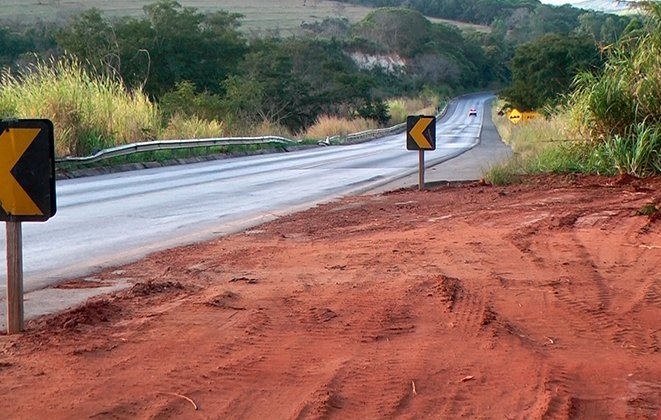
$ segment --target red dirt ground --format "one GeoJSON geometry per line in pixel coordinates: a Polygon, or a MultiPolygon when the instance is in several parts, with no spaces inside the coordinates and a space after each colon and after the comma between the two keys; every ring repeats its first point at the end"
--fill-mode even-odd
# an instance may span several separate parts
{"type": "Polygon", "coordinates": [[[104,271],[89,279],[100,283],[116,277],[130,278],[136,286],[118,294],[93,299],[81,308],[31,321],[25,334],[0,337],[0,419],[461,419],[660,419],[661,411],[661,179],[574,177],[530,178],[520,186],[496,187],[477,184],[447,186],[421,192],[412,190],[347,198],[278,220],[243,233],[152,255],[137,263],[104,271]]]}

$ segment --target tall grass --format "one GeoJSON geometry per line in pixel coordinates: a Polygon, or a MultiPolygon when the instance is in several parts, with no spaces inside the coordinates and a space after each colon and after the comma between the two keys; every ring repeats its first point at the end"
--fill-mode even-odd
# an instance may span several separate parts
{"type": "Polygon", "coordinates": [[[436,112],[439,105],[439,97],[436,95],[429,94],[416,98],[395,98],[391,99],[386,102],[391,116],[389,122],[392,126],[406,121],[407,117],[410,115],[434,115],[436,112]]]}
{"type": "Polygon", "coordinates": [[[659,160],[661,125],[661,2],[644,1],[636,3],[648,15],[645,30],[630,33],[611,48],[603,73],[598,75],[587,73],[580,74],[575,81],[576,88],[569,98],[569,111],[580,132],[597,144],[594,148],[594,156],[598,156],[597,161],[610,162],[610,170],[642,176],[661,173],[659,160]]]}
{"type": "Polygon", "coordinates": [[[241,131],[234,132],[233,135],[246,136],[279,136],[288,138],[292,138],[292,134],[288,128],[280,124],[275,123],[264,119],[261,123],[241,128],[241,131]]]}
{"type": "Polygon", "coordinates": [[[599,146],[598,153],[606,160],[611,161],[619,173],[626,173],[640,177],[643,177],[661,173],[661,126],[650,126],[642,123],[634,126],[631,134],[623,136],[618,135],[614,136],[599,146]]]}
{"type": "Polygon", "coordinates": [[[376,121],[362,118],[348,119],[335,116],[323,115],[317,118],[316,122],[303,133],[301,137],[309,139],[323,139],[327,137],[331,137],[337,135],[345,135],[378,128],[378,124],[376,121]]]}
{"type": "Polygon", "coordinates": [[[216,120],[203,120],[196,116],[187,117],[180,114],[174,114],[169,120],[166,126],[159,133],[158,138],[162,140],[196,139],[209,138],[213,138],[220,137],[224,135],[225,128],[223,123],[216,120]]]}
{"type": "Polygon", "coordinates": [[[661,2],[641,1],[636,3],[647,15],[646,28],[629,33],[615,45],[609,47],[605,67],[600,74],[586,73],[579,74],[575,80],[575,90],[568,96],[567,106],[552,118],[514,126],[507,123],[505,118],[494,116],[501,135],[513,148],[515,155],[513,159],[491,170],[486,176],[492,183],[509,182],[522,173],[575,172],[608,175],[625,173],[640,177],[661,174],[661,2]]]}
{"type": "Polygon", "coordinates": [[[107,77],[93,76],[75,59],[66,58],[58,60],[42,61],[15,74],[5,69],[0,78],[0,118],[45,118],[53,121],[55,129],[56,155],[61,156],[89,154],[96,149],[142,140],[155,138],[159,128],[159,117],[157,108],[141,91],[127,91],[119,81],[107,77]]]}
{"type": "Polygon", "coordinates": [[[568,113],[562,113],[546,118],[539,118],[529,121],[513,124],[504,116],[499,116],[494,113],[493,118],[501,138],[511,147],[514,153],[512,158],[493,167],[485,174],[485,178],[490,182],[496,185],[510,183],[525,174],[548,173],[590,173],[613,174],[612,168],[598,144],[584,141],[575,130],[571,117],[568,113]]]}
{"type": "Polygon", "coordinates": [[[512,124],[505,114],[501,116],[493,113],[492,117],[495,123],[497,129],[503,141],[511,147],[515,155],[524,161],[533,158],[543,151],[564,144],[576,141],[576,134],[573,129],[568,115],[564,114],[558,114],[548,118],[541,117],[528,121],[523,121],[517,124],[512,124]]]}

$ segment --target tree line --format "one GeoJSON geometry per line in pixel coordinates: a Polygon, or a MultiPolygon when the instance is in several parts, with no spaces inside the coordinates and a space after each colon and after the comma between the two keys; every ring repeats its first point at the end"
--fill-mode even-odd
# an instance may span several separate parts
{"type": "Polygon", "coordinates": [[[581,10],[568,6],[546,6],[535,0],[355,0],[350,3],[379,7],[355,24],[335,17],[302,26],[298,35],[285,37],[276,36],[250,37],[241,30],[241,15],[225,11],[205,12],[183,6],[174,0],[161,0],[144,7],[144,16],[111,19],[95,8],[73,17],[66,25],[44,24],[34,27],[0,26],[0,65],[8,69],[26,65],[40,57],[72,55],[85,64],[90,72],[119,80],[128,89],[139,89],[159,104],[165,117],[180,114],[220,120],[237,127],[268,121],[295,133],[305,130],[321,115],[370,118],[384,125],[388,120],[387,97],[414,96],[423,91],[432,91],[443,97],[478,89],[498,89],[515,107],[534,109],[552,103],[569,90],[573,77],[583,69],[598,71],[603,65],[603,50],[621,36],[640,26],[637,19],[581,10]],[[460,30],[457,26],[430,22],[424,15],[489,25],[486,31],[460,30]],[[397,59],[403,66],[360,65],[352,56],[358,53],[382,59],[397,59]]]}
{"type": "Polygon", "coordinates": [[[71,55],[85,65],[91,73],[118,79],[129,89],[140,89],[160,105],[166,117],[176,113],[218,119],[237,126],[254,124],[265,120],[285,127],[292,133],[301,132],[321,115],[360,116],[385,124],[389,119],[384,99],[395,96],[414,96],[425,89],[447,95],[487,86],[497,81],[488,70],[496,64],[480,47],[454,26],[432,24],[418,12],[404,9],[378,9],[355,25],[341,19],[328,19],[318,25],[303,26],[299,35],[286,37],[275,36],[249,37],[241,28],[241,15],[225,11],[207,12],[184,6],[173,0],[162,0],[144,7],[144,16],[109,19],[98,9],[90,9],[74,17],[65,25],[42,25],[41,29],[0,27],[0,63],[6,68],[25,66],[40,57],[71,55]],[[357,52],[383,57],[400,57],[408,65],[395,68],[361,65],[350,57],[357,52]],[[402,35],[391,40],[391,30],[402,35]],[[332,35],[327,34],[328,28],[335,28],[332,35]]]}
{"type": "Polygon", "coordinates": [[[563,96],[571,91],[574,77],[582,71],[589,71],[597,73],[603,69],[606,51],[622,37],[642,28],[642,18],[637,15],[622,16],[577,8],[569,5],[557,6],[543,4],[537,0],[339,0],[343,2],[375,7],[404,7],[421,12],[427,16],[461,21],[490,26],[490,33],[478,36],[480,45],[497,65],[492,68],[492,72],[501,73],[490,78],[505,81],[505,87],[498,92],[514,107],[529,110],[555,106],[561,101],[563,96]]]}

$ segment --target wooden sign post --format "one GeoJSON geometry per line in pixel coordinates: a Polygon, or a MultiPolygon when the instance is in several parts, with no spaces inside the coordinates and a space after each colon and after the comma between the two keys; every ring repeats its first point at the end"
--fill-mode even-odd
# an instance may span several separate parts
{"type": "Polygon", "coordinates": [[[14,334],[23,331],[24,327],[23,283],[22,246],[22,227],[21,222],[6,222],[7,269],[7,334],[14,334]]]}
{"type": "Polygon", "coordinates": [[[7,334],[14,334],[24,330],[23,281],[22,221],[46,221],[56,213],[53,123],[49,120],[31,119],[29,120],[0,120],[0,221],[6,221],[7,273],[7,334]]]}
{"type": "Polygon", "coordinates": [[[436,120],[435,116],[407,116],[407,150],[419,150],[419,190],[424,190],[424,185],[425,162],[424,155],[425,150],[435,151],[436,141],[436,120]]]}

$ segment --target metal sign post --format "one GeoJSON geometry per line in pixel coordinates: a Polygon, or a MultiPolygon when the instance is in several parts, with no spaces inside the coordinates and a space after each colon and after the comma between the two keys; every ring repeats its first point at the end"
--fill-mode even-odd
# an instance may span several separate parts
{"type": "Polygon", "coordinates": [[[7,271],[7,334],[20,333],[24,328],[23,281],[22,221],[46,221],[56,213],[55,188],[55,170],[53,125],[51,121],[40,119],[0,121],[0,221],[6,221],[7,271]]]}

